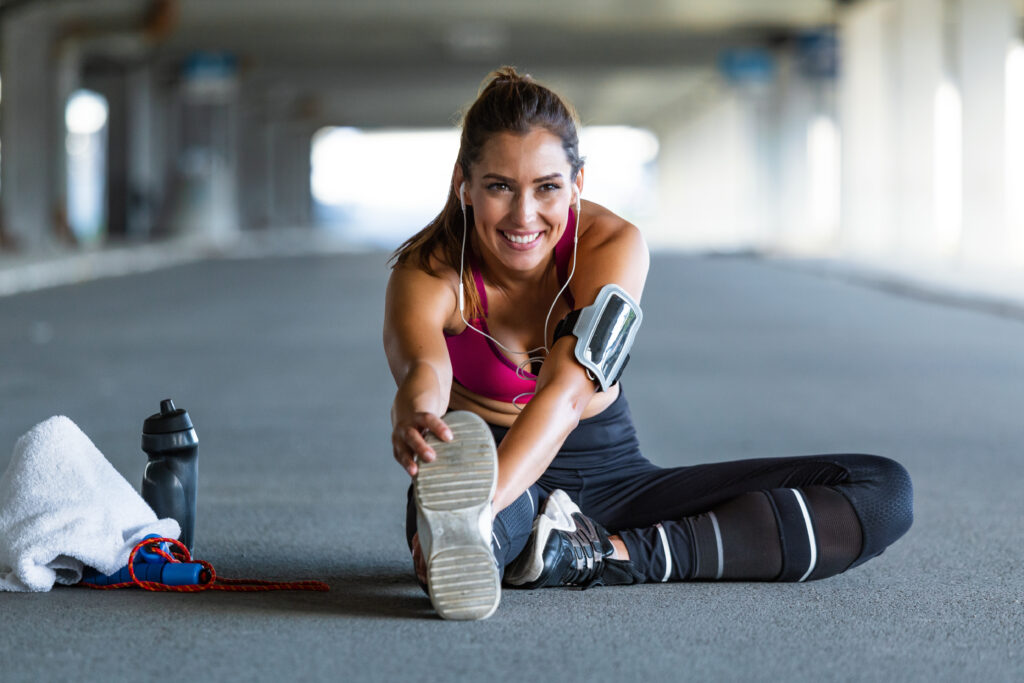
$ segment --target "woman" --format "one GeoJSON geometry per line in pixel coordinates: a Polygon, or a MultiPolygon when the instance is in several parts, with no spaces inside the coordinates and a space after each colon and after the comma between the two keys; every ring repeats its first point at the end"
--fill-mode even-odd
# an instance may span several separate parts
{"type": "Polygon", "coordinates": [[[663,469],[642,457],[625,397],[617,378],[642,315],[639,306],[650,259],[639,229],[599,205],[580,199],[584,176],[574,113],[555,93],[507,67],[493,74],[466,114],[447,203],[436,219],[396,251],[386,298],[384,347],[398,387],[392,410],[394,456],[414,480],[409,496],[407,535],[418,575],[444,618],[471,619],[488,617],[498,605],[501,581],[522,587],[611,585],[674,580],[803,580],[828,577],[868,560],[906,532],[912,521],[912,492],[908,473],[894,461],[870,455],[831,455],[753,460],[663,469]]]}

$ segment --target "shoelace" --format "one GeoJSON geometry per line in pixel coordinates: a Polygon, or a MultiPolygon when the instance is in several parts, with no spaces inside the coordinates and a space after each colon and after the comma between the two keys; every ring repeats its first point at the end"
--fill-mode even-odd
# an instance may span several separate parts
{"type": "Polygon", "coordinates": [[[572,514],[576,528],[573,532],[562,532],[563,537],[568,541],[573,555],[573,561],[562,575],[561,579],[562,585],[570,585],[588,587],[600,576],[604,568],[605,553],[602,549],[602,534],[590,519],[578,513],[572,514]]]}

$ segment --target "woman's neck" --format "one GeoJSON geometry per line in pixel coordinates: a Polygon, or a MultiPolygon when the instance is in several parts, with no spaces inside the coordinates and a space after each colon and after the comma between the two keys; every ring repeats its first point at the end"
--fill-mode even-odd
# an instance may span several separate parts
{"type": "Polygon", "coordinates": [[[481,263],[485,282],[495,289],[510,297],[517,297],[545,291],[548,284],[557,280],[557,272],[554,250],[536,267],[528,271],[510,269],[505,266],[493,255],[486,253],[480,253],[477,262],[481,263]]]}

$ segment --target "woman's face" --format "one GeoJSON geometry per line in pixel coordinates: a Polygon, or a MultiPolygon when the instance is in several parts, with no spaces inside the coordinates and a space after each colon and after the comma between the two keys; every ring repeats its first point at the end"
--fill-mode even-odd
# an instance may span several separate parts
{"type": "Polygon", "coordinates": [[[559,137],[544,129],[537,128],[524,135],[506,132],[494,135],[484,145],[480,159],[471,168],[471,176],[466,182],[466,203],[473,206],[476,235],[482,248],[497,258],[500,263],[515,271],[527,272],[546,264],[553,248],[565,230],[569,207],[573,197],[571,167],[559,137]]]}

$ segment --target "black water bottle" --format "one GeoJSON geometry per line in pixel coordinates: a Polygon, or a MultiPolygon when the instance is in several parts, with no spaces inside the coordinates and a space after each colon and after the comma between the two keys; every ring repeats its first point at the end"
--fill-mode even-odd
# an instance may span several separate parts
{"type": "Polygon", "coordinates": [[[142,437],[142,448],[149,458],[145,471],[142,487],[142,496],[159,518],[171,517],[177,521],[181,528],[180,540],[189,550],[193,551],[198,467],[198,439],[190,417],[185,409],[176,409],[171,399],[164,399],[160,405],[160,412],[150,416],[144,421],[142,437]]]}

